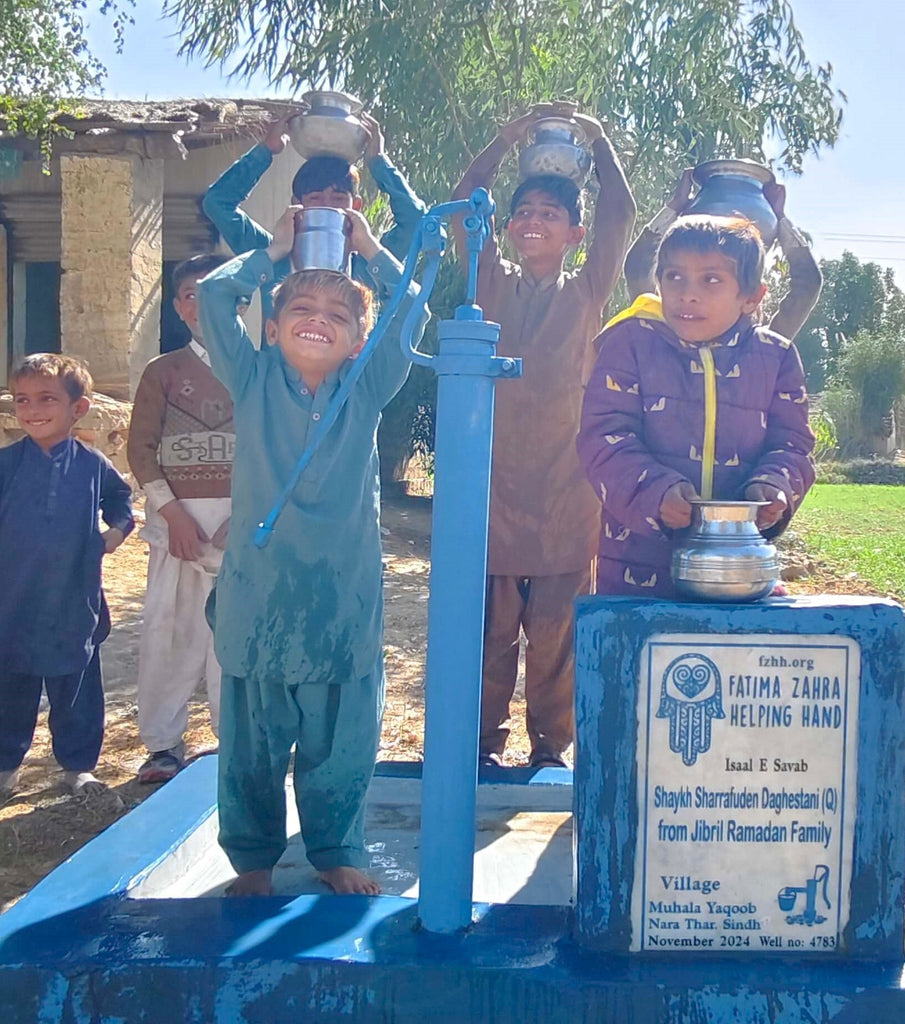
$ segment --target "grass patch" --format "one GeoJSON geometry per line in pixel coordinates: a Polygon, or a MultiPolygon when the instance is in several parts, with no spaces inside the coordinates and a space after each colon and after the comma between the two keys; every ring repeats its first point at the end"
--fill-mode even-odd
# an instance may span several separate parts
{"type": "Polygon", "coordinates": [[[905,602],[905,488],[879,485],[817,484],[812,488],[792,526],[804,539],[813,557],[827,562],[842,575],[854,574],[878,592],[905,602]]]}

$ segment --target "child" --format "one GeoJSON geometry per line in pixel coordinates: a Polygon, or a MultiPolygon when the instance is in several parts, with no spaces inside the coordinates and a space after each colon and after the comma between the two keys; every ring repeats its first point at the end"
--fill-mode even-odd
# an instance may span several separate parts
{"type": "MultiPolygon", "coordinates": [[[[247,215],[240,207],[271,165],[274,157],[284,150],[288,137],[285,133],[291,113],[271,123],[264,139],[225,171],[208,189],[203,199],[202,208],[235,254],[268,247],[272,239],[271,234],[247,215]]],[[[378,122],[365,113],[360,116],[371,134],[365,158],[369,170],[379,189],[388,197],[395,224],[381,239],[381,244],[400,259],[405,258],[415,230],[426,210],[424,203],[416,196],[401,173],[390,161],[384,151],[384,138],[378,122]]],[[[361,211],[362,201],[358,191],[359,179],[357,170],[340,157],[318,156],[306,160],[295,175],[292,185],[292,203],[307,206],[361,211]]],[[[381,302],[390,297],[392,287],[369,271],[367,257],[353,251],[351,267],[353,277],[375,292],[381,302]]],[[[272,283],[281,281],[292,269],[287,255],[276,263],[272,283]]],[[[271,289],[262,289],[262,307],[265,320],[272,315],[271,289]]]]}
{"type": "MultiPolygon", "coordinates": [[[[265,323],[269,344],[256,351],[235,311],[236,297],[272,280],[275,266],[291,251],[296,207],[290,207],[278,222],[270,247],[237,258],[200,283],[201,318],[214,369],[233,395],[237,430],[232,525],[216,590],[215,647],[223,670],[219,792],[220,840],[238,875],[229,892],[241,895],[270,893],[272,870],[286,846],[284,781],[292,745],[296,745],[294,776],[296,798],[308,859],[335,893],[376,893],[379,887],[359,869],[365,864],[362,828],[365,797],[375,761],[383,706],[382,607],[378,469],[375,436],[381,410],[405,382],[409,365],[393,336],[377,349],[285,507],[266,548],[255,548],[252,537],[281,492],[362,346],[371,324],[371,292],[337,272],[312,270],[289,275],[273,294],[273,316],[265,323]]],[[[360,212],[349,210],[352,243],[380,280],[399,280],[401,268],[377,242],[360,212]]]]}
{"type": "MultiPolygon", "coordinates": [[[[777,241],[789,268],[789,291],[780,304],[769,326],[772,331],[792,341],[801,329],[816,304],[822,285],[822,275],[806,239],[785,214],[786,188],[777,182],[764,185],[764,194],[776,214],[778,221],[777,241]]],[[[693,185],[693,169],[687,169],[683,174],[670,201],[643,230],[626,255],[625,274],[631,298],[653,290],[654,283],[652,279],[657,249],[664,233],[690,205],[693,185]]]]}
{"type": "MultiPolygon", "coordinates": [[[[594,215],[593,237],[583,264],[574,274],[563,273],[564,258],[584,238],[579,187],[567,178],[548,175],[525,180],[514,193],[507,232],[519,263],[504,260],[493,241],[486,245],[480,259],[477,300],[488,319],[501,324],[499,355],[524,357],[523,378],[497,387],[492,468],[480,755],[483,764],[500,764],[508,733],[509,705],[517,679],[520,627],[527,637],[526,668],[527,725],[533,766],[563,765],[562,755],[573,739],[573,685],[572,606],[575,596],[588,592],[592,557],[600,520],[600,501],[584,479],[575,449],[582,394],[591,367],[592,343],[600,331],[602,314],[618,277],[634,219],[635,205],[616,156],[597,119],[575,115],[591,141],[600,192],[594,215]]],[[[465,198],[478,186],[489,187],[505,154],[547,110],[541,108],[504,126],[495,140],[474,161],[454,194],[465,198]]]]}
{"type": "Polygon", "coordinates": [[[793,343],[750,321],[766,290],[762,280],[764,253],[757,230],[748,222],[728,217],[683,217],[665,235],[658,254],[656,272],[662,303],[645,302],[644,311],[615,318],[601,336],[599,357],[586,393],[577,448],[589,478],[603,498],[603,523],[599,541],[597,593],[667,597],[675,595],[670,576],[671,532],[689,525],[694,497],[768,501],[758,514],[758,525],[769,538],[783,530],[814,480],[807,399],[801,362],[793,343]]]}
{"type": "Polygon", "coordinates": [[[212,729],[218,731],[220,672],[213,649],[213,637],[203,611],[221,560],[229,523],[231,470],[235,440],[231,398],[222,384],[214,377],[198,319],[196,292],[198,281],[227,261],[222,257],[208,254],[191,257],[173,270],[174,308],[193,336],[187,346],[152,360],[145,369],[135,396],[129,434],[128,455],[130,467],[146,495],[146,526],[140,535],[151,545],[138,672],[138,722],[140,738],[151,754],[136,774],[141,783],[165,782],[185,766],[184,735],[188,720],[188,702],[203,678],[206,682],[212,729]]]}
{"type": "Polygon", "coordinates": [[[100,582],[102,556],[115,550],[133,528],[130,488],[105,456],[71,437],[69,432],[90,407],[91,378],[84,364],[74,358],[47,353],[28,356],[11,375],[17,421],[27,436],[0,451],[0,557],[4,566],[0,603],[0,796],[6,799],[16,788],[21,764],[31,744],[43,687],[50,703],[49,725],[54,755],[62,770],[65,783],[74,794],[97,792],[106,788],[93,774],[103,740],[104,706],[99,646],[109,633],[110,621],[100,582]],[[99,511],[109,529],[101,531],[98,526],[99,511]]]}

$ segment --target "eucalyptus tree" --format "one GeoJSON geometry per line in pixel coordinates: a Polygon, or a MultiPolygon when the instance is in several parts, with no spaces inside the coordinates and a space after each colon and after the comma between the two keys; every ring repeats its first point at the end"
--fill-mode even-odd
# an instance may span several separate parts
{"type": "Polygon", "coordinates": [[[831,66],[810,60],[788,0],[443,0],[167,0],[163,8],[178,21],[183,53],[225,66],[241,76],[260,75],[293,88],[342,87],[357,94],[379,114],[414,183],[428,198],[442,199],[468,162],[493,133],[495,125],[543,98],[570,97],[608,121],[643,211],[660,202],[672,179],[687,165],[721,154],[762,158],[769,147],[779,166],[798,171],[805,153],[836,142],[844,97],[834,89],[831,66]]]}

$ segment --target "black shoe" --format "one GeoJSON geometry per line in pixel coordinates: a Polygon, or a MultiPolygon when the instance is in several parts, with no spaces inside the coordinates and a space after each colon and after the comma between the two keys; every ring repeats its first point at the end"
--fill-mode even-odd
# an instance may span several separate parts
{"type": "Polygon", "coordinates": [[[502,757],[498,754],[494,752],[484,753],[479,755],[478,767],[503,767],[502,757]]]}

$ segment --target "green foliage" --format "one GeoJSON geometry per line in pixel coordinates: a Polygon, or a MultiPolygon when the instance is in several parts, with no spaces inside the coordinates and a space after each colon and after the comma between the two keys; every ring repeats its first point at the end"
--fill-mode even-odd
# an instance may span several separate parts
{"type": "Polygon", "coordinates": [[[851,252],[845,252],[839,260],[821,260],[824,283],[822,293],[814,310],[795,341],[807,372],[809,388],[816,393],[839,374],[841,356],[847,340],[862,331],[875,335],[886,333],[905,337],[905,295],[896,285],[892,271],[875,263],[861,263],[851,252]]]}
{"type": "Polygon", "coordinates": [[[900,601],[905,600],[905,532],[901,529],[905,514],[905,487],[837,485],[818,484],[811,490],[795,519],[795,529],[804,539],[811,555],[832,565],[838,572],[852,578],[850,588],[852,592],[876,592],[889,595],[900,601]]]}
{"type": "Polygon", "coordinates": [[[888,329],[872,333],[861,331],[843,345],[838,361],[838,375],[858,398],[862,431],[868,435],[883,435],[888,428],[883,421],[905,389],[905,337],[888,329]]]}
{"type": "Polygon", "coordinates": [[[905,464],[891,459],[875,458],[860,458],[843,461],[829,461],[818,463],[818,478],[820,482],[841,484],[846,483],[865,485],[905,486],[905,464]]]}
{"type": "Polygon", "coordinates": [[[820,408],[834,424],[837,444],[843,453],[848,451],[852,442],[860,437],[860,397],[847,386],[835,386],[824,391],[820,397],[820,408]]]}
{"type": "MultiPolygon", "coordinates": [[[[104,68],[90,52],[86,38],[84,17],[89,8],[87,0],[0,0],[0,111],[0,128],[12,135],[23,134],[40,139],[46,164],[53,135],[64,130],[53,122],[57,114],[73,111],[77,106],[72,99],[100,88],[105,74],[104,68]]],[[[100,0],[98,12],[109,17],[119,47],[126,25],[132,21],[124,5],[117,0],[100,0]]],[[[130,6],[135,0],[125,0],[130,6]]]]}
{"type": "Polygon", "coordinates": [[[765,137],[781,140],[780,164],[798,170],[805,154],[837,140],[841,97],[831,86],[831,68],[810,63],[787,0],[458,0],[390,0],[381,4],[354,0],[165,0],[164,10],[176,18],[183,34],[182,53],[225,64],[241,76],[264,72],[272,81],[302,87],[338,85],[358,94],[385,124],[390,145],[423,195],[433,200],[445,198],[471,159],[494,133],[495,125],[540,100],[565,95],[607,118],[644,214],[658,205],[683,167],[717,155],[762,157],[765,137]]]}
{"type": "Polygon", "coordinates": [[[824,409],[812,410],[809,419],[810,425],[815,435],[814,459],[819,462],[828,458],[836,451],[838,440],[835,424],[832,419],[824,409]]]}

